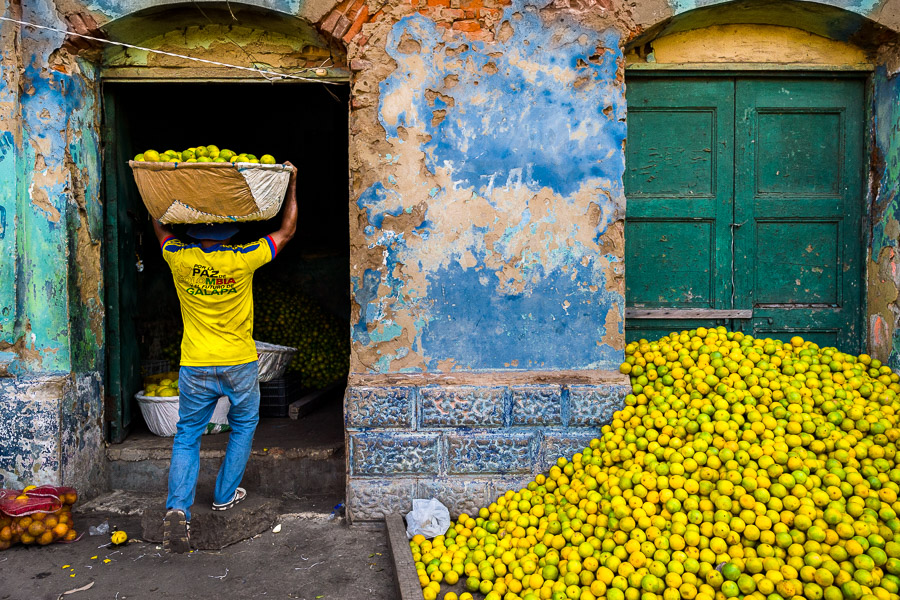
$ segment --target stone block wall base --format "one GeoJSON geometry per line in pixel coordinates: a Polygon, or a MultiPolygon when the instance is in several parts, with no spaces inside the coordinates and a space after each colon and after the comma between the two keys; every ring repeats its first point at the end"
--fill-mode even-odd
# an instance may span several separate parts
{"type": "Polygon", "coordinates": [[[32,375],[10,378],[0,378],[0,488],[20,489],[27,485],[62,485],[76,488],[83,499],[90,499],[105,489],[106,482],[103,422],[103,393],[100,374],[96,372],[62,374],[32,375]]]}
{"type": "Polygon", "coordinates": [[[395,379],[380,385],[375,381],[351,381],[345,396],[345,419],[347,442],[347,516],[352,523],[382,520],[386,514],[410,512],[413,498],[436,498],[449,507],[452,517],[486,506],[507,490],[522,488],[541,472],[546,472],[560,456],[569,457],[585,448],[624,404],[624,396],[631,391],[624,376],[605,372],[600,376],[573,378],[576,384],[544,375],[541,382],[514,381],[502,382],[494,375],[480,382],[476,376],[452,382],[432,379],[395,379]]]}

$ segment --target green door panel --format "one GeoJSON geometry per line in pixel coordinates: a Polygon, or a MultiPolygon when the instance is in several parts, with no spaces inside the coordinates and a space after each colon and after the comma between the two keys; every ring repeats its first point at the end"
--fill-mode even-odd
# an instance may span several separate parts
{"type": "Polygon", "coordinates": [[[107,357],[105,418],[109,425],[108,437],[111,442],[121,442],[130,428],[135,407],[134,394],[140,389],[140,356],[134,319],[137,312],[137,288],[135,258],[134,222],[130,198],[137,192],[129,188],[135,185],[125,158],[130,145],[128,128],[122,119],[118,119],[114,94],[107,91],[104,95],[104,168],[105,242],[104,264],[106,299],[106,345],[107,357]]]}
{"type": "Polygon", "coordinates": [[[864,86],[860,80],[795,79],[744,79],[736,81],[735,207],[735,293],[738,308],[752,308],[754,317],[748,328],[756,335],[786,339],[796,335],[837,346],[846,351],[861,351],[862,329],[860,309],[861,279],[861,223],[863,142],[862,138],[864,86]]]}
{"type": "MultiPolygon", "coordinates": [[[[624,182],[628,201],[626,225],[626,299],[628,307],[647,308],[663,307],[721,309],[730,307],[731,275],[730,227],[732,215],[733,165],[734,86],[732,81],[685,77],[655,80],[637,79],[628,83],[628,133],[624,182]]],[[[672,320],[640,324],[636,318],[626,321],[626,338],[635,340],[660,330],[667,332],[684,329],[685,324],[672,320]]],[[[694,326],[715,324],[700,321],[694,326]]]]}
{"type": "Polygon", "coordinates": [[[861,309],[862,255],[861,235],[864,88],[862,79],[816,77],[638,76],[627,81],[628,133],[624,181],[627,198],[626,239],[626,307],[636,309],[696,309],[753,311],[749,319],[707,319],[647,318],[653,311],[634,312],[626,321],[626,340],[651,339],[674,331],[722,325],[764,337],[787,339],[795,335],[851,351],[861,351],[863,332],[861,309]]]}
{"type": "Polygon", "coordinates": [[[631,221],[626,231],[633,248],[640,249],[627,260],[626,279],[636,280],[640,283],[633,285],[631,298],[637,306],[715,306],[715,295],[714,282],[711,274],[714,270],[707,261],[698,260],[714,256],[715,240],[714,220],[683,221],[648,219],[631,221]],[[688,245],[683,240],[692,240],[688,245]]]}

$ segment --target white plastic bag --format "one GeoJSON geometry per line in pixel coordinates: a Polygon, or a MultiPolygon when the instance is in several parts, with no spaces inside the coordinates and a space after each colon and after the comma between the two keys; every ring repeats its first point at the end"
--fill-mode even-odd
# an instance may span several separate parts
{"type": "Polygon", "coordinates": [[[420,534],[429,539],[445,533],[448,529],[451,521],[449,511],[441,502],[433,498],[429,500],[419,499],[413,499],[413,510],[406,515],[407,527],[407,534],[410,539],[415,535],[420,534]]]}

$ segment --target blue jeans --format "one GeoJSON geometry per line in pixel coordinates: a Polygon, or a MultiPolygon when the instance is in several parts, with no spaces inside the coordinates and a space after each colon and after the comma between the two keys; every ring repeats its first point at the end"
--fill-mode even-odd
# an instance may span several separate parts
{"type": "Polygon", "coordinates": [[[227,396],[232,404],[227,417],[231,428],[225,456],[217,476],[214,503],[225,503],[231,500],[243,476],[251,451],[253,437],[259,418],[260,396],[257,361],[239,365],[215,367],[181,367],[179,375],[179,419],[173,445],[169,476],[166,509],[182,509],[190,521],[190,508],[193,504],[199,472],[200,442],[220,397],[227,396]]]}

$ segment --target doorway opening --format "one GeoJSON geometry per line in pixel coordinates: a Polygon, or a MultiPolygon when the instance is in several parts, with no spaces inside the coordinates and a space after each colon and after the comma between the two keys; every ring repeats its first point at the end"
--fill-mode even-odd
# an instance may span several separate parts
{"type": "MultiPolygon", "coordinates": [[[[258,444],[266,446],[267,430],[285,445],[311,443],[343,446],[341,404],[349,357],[349,298],[348,155],[347,151],[349,87],[345,85],[243,82],[239,83],[113,82],[104,82],[104,153],[107,247],[105,262],[107,298],[107,416],[110,442],[120,442],[130,435],[153,438],[147,433],[135,398],[150,371],[177,371],[181,330],[180,310],[169,269],[161,256],[148,213],[139,196],[127,161],[146,149],[181,150],[202,144],[257,154],[272,154],[278,162],[291,161],[298,169],[299,218],[296,236],[273,261],[256,272],[254,279],[255,340],[293,346],[304,343],[280,392],[290,401],[313,390],[328,389],[307,421],[312,432],[303,431],[302,419],[264,418],[257,433],[258,444]],[[332,361],[313,370],[306,363],[332,361]],[[319,343],[311,356],[307,341],[319,343]]],[[[279,228],[281,213],[269,221],[243,223],[234,243],[249,243],[279,228]]],[[[172,227],[177,237],[185,237],[186,225],[172,227]]]]}
{"type": "Polygon", "coordinates": [[[865,337],[863,317],[864,270],[863,229],[865,146],[865,78],[858,73],[647,72],[629,77],[625,187],[628,200],[626,227],[626,340],[655,339],[674,331],[721,326],[751,335],[786,340],[797,334],[824,346],[836,346],[851,352],[861,352],[865,337]]]}

